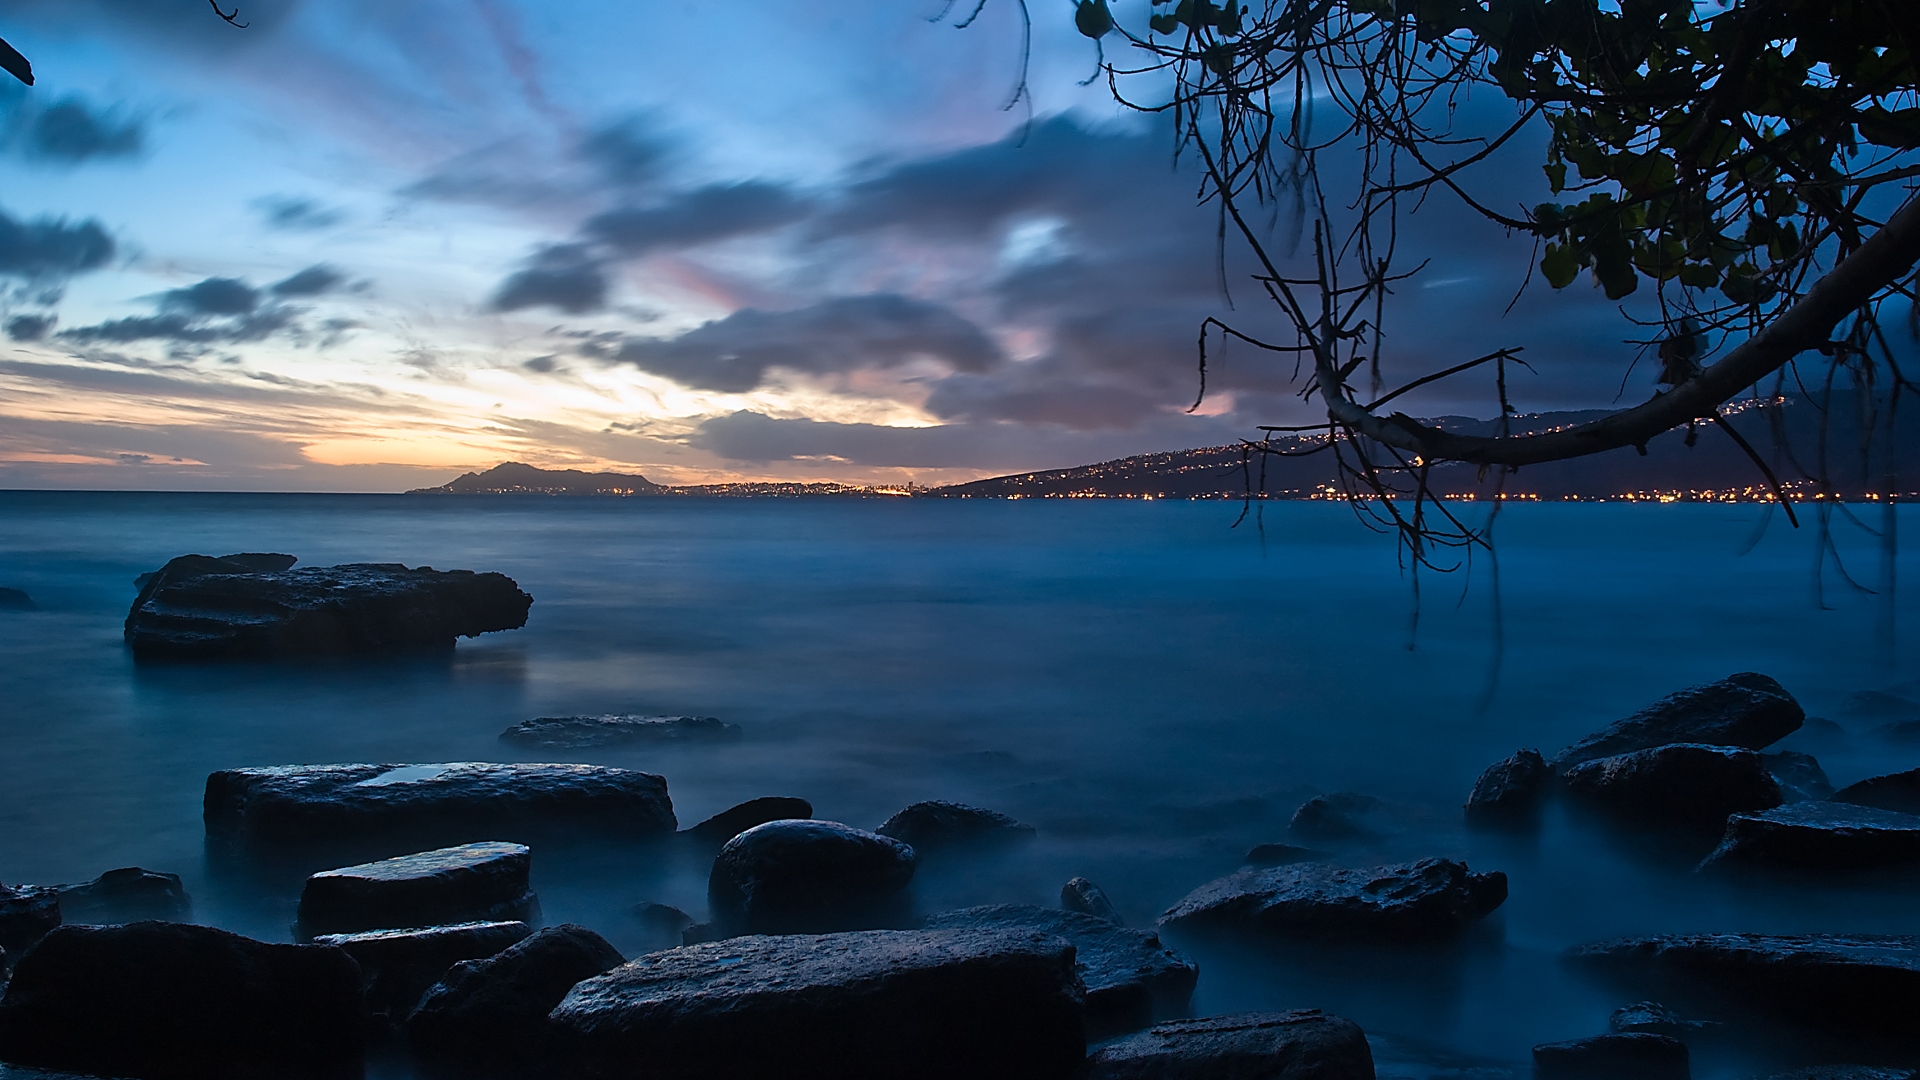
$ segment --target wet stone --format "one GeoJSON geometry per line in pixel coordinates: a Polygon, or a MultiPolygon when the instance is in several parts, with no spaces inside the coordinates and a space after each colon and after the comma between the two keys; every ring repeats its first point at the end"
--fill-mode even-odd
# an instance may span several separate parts
{"type": "Polygon", "coordinates": [[[1553,779],[1552,771],[1538,750],[1523,749],[1508,758],[1489,766],[1476,780],[1465,805],[1466,816],[1474,824],[1494,825],[1524,823],[1537,816],[1553,779]]]}
{"type": "Polygon", "coordinates": [[[925,851],[953,845],[1010,843],[1033,839],[1035,828],[1000,812],[949,801],[933,800],[913,804],[890,817],[876,832],[913,846],[916,850],[925,851]]]}
{"type": "Polygon", "coordinates": [[[1445,859],[1427,859],[1412,863],[1353,870],[1313,864],[1261,869],[1245,869],[1200,887],[1160,917],[1160,925],[1185,930],[1219,929],[1312,938],[1327,937],[1389,940],[1437,939],[1454,935],[1500,906],[1508,896],[1505,873],[1472,873],[1464,863],[1445,859]]]}
{"type": "Polygon", "coordinates": [[[1644,1001],[1631,1004],[1616,1010],[1609,1018],[1609,1029],[1615,1033],[1650,1033],[1683,1039],[1709,1026],[1707,1022],[1682,1019],[1674,1010],[1658,1002],[1644,1001]]]}
{"type": "Polygon", "coordinates": [[[1377,819],[1384,805],[1378,798],[1354,792],[1338,792],[1311,798],[1297,808],[1289,823],[1289,831],[1299,837],[1319,841],[1333,841],[1363,839],[1380,834],[1377,819]]]}
{"type": "Polygon", "coordinates": [[[704,820],[684,831],[684,835],[704,843],[722,845],[746,830],[772,821],[812,819],[813,813],[812,803],[800,797],[760,797],[741,803],[704,820]]]}
{"type": "Polygon", "coordinates": [[[1833,801],[1869,807],[1906,814],[1920,814],[1920,768],[1903,772],[1869,778],[1843,788],[1831,796],[1833,801]]]}
{"type": "Polygon", "coordinates": [[[1124,922],[1103,890],[1087,878],[1075,876],[1063,886],[1061,894],[1061,905],[1063,909],[1088,915],[1119,925],[1124,922]]]}
{"type": "Polygon", "coordinates": [[[1920,1080],[1920,1070],[1900,1067],[1882,1067],[1859,1065],[1824,1065],[1799,1069],[1771,1075],[1765,1080],[1920,1080]]]}
{"type": "Polygon", "coordinates": [[[897,917],[896,897],[912,877],[918,860],[914,848],[898,840],[826,820],[781,820],[757,826],[729,840],[716,857],[709,877],[709,902],[722,925],[735,933],[813,933],[884,925],[897,917]]]}
{"type": "Polygon", "coordinates": [[[1774,678],[1747,671],[1715,682],[1678,691],[1570,746],[1550,761],[1558,771],[1594,759],[1675,743],[1691,743],[1759,750],[1789,735],[1801,726],[1805,714],[1796,700],[1774,678]]]}
{"type": "Polygon", "coordinates": [[[417,1055],[479,1074],[519,1074],[551,1055],[549,1014],[578,982],[619,967],[625,958],[598,934],[577,925],[565,924],[544,929],[488,958],[456,963],[426,994],[407,1021],[408,1038],[417,1055]]]}
{"type": "Polygon", "coordinates": [[[487,958],[526,938],[532,931],[526,923],[517,921],[463,923],[414,929],[373,931],[351,934],[332,934],[315,937],[314,944],[339,946],[359,964],[368,1012],[378,1019],[394,1023],[404,1020],[421,998],[456,962],[487,958]]]}
{"type": "Polygon", "coordinates": [[[299,902],[298,923],[303,934],[349,933],[377,929],[414,928],[473,921],[525,921],[537,911],[537,901],[529,886],[530,850],[523,845],[501,842],[482,842],[430,851],[321,872],[308,877],[299,902]]]}
{"type": "Polygon", "coordinates": [[[146,920],[187,921],[192,917],[192,903],[178,875],[131,867],[107,871],[89,883],[58,886],[62,922],[78,924],[105,924],[146,920]]]}
{"type": "Polygon", "coordinates": [[[1642,824],[1718,832],[1732,813],[1772,809],[1783,802],[1780,788],[1758,753],[1734,747],[1681,743],[1591,760],[1563,771],[1562,783],[1569,794],[1617,819],[1642,824]]]}
{"type": "Polygon", "coordinates": [[[542,717],[519,722],[500,733],[501,741],[532,747],[563,749],[640,744],[680,744],[736,741],[741,737],[741,728],[712,717],[607,714],[586,716],[542,717]]]}
{"type": "Polygon", "coordinates": [[[1689,1052],[1685,1044],[1670,1036],[1645,1032],[1615,1033],[1540,1045],[1533,1048],[1536,1080],[1620,1080],[1626,1076],[1637,1080],[1690,1080],[1689,1052]]]}
{"type": "Polygon", "coordinates": [[[1749,868],[1810,871],[1863,871],[1920,864],[1920,816],[1833,801],[1798,802],[1759,814],[1737,814],[1728,818],[1722,843],[1699,865],[1702,870],[1749,868]]]}
{"type": "Polygon", "coordinates": [[[0,946],[16,957],[46,933],[62,923],[58,891],[55,887],[23,885],[19,886],[0,885],[0,946]]]}
{"type": "Polygon", "coordinates": [[[1167,1022],[1103,1046],[1088,1057],[1087,1080],[1266,1080],[1373,1080],[1375,1072],[1371,1049],[1362,1030],[1350,1021],[1315,1010],[1287,1012],[1255,1012],[1167,1022]]]}
{"type": "Polygon", "coordinates": [[[1761,755],[1765,767],[1780,786],[1785,801],[1793,802],[1828,799],[1836,792],[1814,755],[1789,750],[1761,755]]]}

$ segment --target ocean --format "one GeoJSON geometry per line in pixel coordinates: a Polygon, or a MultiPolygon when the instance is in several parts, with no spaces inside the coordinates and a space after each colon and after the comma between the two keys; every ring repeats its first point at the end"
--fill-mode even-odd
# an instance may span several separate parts
{"type": "MultiPolygon", "coordinates": [[[[910,802],[941,797],[992,807],[1037,826],[1038,841],[1003,854],[928,859],[911,888],[919,912],[997,901],[1057,905],[1061,883],[1081,874],[1102,885],[1132,925],[1146,925],[1195,886],[1234,870],[1254,843],[1283,841],[1293,808],[1315,793],[1356,790],[1388,801],[1392,834],[1338,853],[1355,865],[1443,854],[1510,874],[1511,899],[1482,926],[1447,950],[1317,953],[1190,944],[1202,968],[1194,1013],[1319,1006],[1358,1021],[1375,1041],[1382,1076],[1524,1076],[1532,1044],[1599,1033],[1622,998],[1559,964],[1566,946],[1617,934],[1689,930],[1920,932],[1911,900],[1867,888],[1751,888],[1699,881],[1682,862],[1556,814],[1528,838],[1468,832],[1459,808],[1480,769],[1524,746],[1551,752],[1673,690],[1749,669],[1778,677],[1814,715],[1838,716],[1847,735],[1787,742],[1816,753],[1835,785],[1920,764],[1920,747],[1885,743],[1837,712],[1850,692],[1908,684],[1920,642],[1913,584],[1891,606],[1826,571],[1816,594],[1814,529],[1791,530],[1759,505],[1510,504],[1498,524],[1499,621],[1488,559],[1451,574],[1422,573],[1418,630],[1410,632],[1413,591],[1392,544],[1338,503],[1277,502],[1235,527],[1238,503],[1083,500],[545,498],[0,492],[0,585],[26,589],[43,610],[0,613],[0,882],[78,882],[120,865],[180,873],[201,921],[271,940],[288,940],[301,875],[317,867],[239,868],[204,845],[200,793],[210,770],[295,763],[572,760],[643,769],[666,776],[682,826],[756,795],[802,795],[825,817],[870,829],[910,802]],[[184,552],[287,551],[308,566],[357,561],[503,571],[536,598],[526,628],[462,641],[450,655],[290,664],[135,665],[120,636],[135,577],[184,552]],[[738,743],[529,754],[497,739],[504,727],[535,716],[607,712],[712,715],[745,729],[738,743]]],[[[706,864],[664,847],[583,847],[533,856],[544,919],[592,926],[629,956],[666,945],[631,909],[650,900],[703,916],[706,864]]],[[[1879,587],[1878,540],[1836,515],[1835,547],[1862,586],[1879,587]]],[[[1696,1064],[1696,1076],[1745,1076],[1800,1052],[1786,1045],[1752,1047],[1696,1064]]],[[[1920,586],[1920,554],[1899,561],[1900,579],[1920,586]]],[[[375,1060],[372,1075],[403,1075],[399,1061],[375,1060]]]]}

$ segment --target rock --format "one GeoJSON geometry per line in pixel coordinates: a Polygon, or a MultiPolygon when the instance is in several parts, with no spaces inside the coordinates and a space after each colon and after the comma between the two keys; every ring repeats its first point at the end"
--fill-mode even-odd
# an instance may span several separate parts
{"type": "Polygon", "coordinates": [[[1137,1030],[1162,1020],[1185,1016],[1198,974],[1198,967],[1181,952],[1165,947],[1154,932],[1128,929],[1091,915],[1025,905],[1003,904],[970,908],[931,916],[923,923],[928,930],[1023,930],[1065,938],[1075,947],[1075,970],[1085,989],[1087,1038],[1099,1040],[1137,1030]]]}
{"type": "Polygon", "coordinates": [[[1783,803],[1781,790],[1758,753],[1734,747],[1679,743],[1586,761],[1564,771],[1561,781],[1569,794],[1618,818],[1643,824],[1719,830],[1733,812],[1767,810],[1783,803]]]}
{"type": "Polygon", "coordinates": [[[796,1062],[820,1066],[839,1080],[979,1080],[1054,1080],[1079,1074],[1085,1053],[1081,989],[1073,970],[1074,948],[1061,938],[1031,932],[943,931],[870,931],[813,936],[745,937],[648,954],[576,986],[550,1014],[557,1031],[556,1054],[567,1070],[588,1076],[633,1075],[640,1067],[653,1080],[723,1080],[795,1075],[796,1062]]]}
{"type": "Polygon", "coordinates": [[[663,904],[651,902],[647,902],[634,906],[634,915],[649,926],[670,929],[673,934],[677,936],[696,921],[689,914],[678,908],[663,904]]]}
{"type": "Polygon", "coordinates": [[[326,946],[269,944],[210,927],[171,922],[136,922],[118,926],[58,926],[20,959],[0,1001],[0,1060],[45,1068],[153,1080],[254,1080],[265,1077],[359,1077],[361,1068],[362,1026],[360,975],[356,964],[342,949],[326,946]]]}
{"type": "Polygon", "coordinates": [[[605,973],[624,963],[624,957],[599,935],[578,925],[567,924],[546,928],[494,956],[455,964],[427,993],[407,1021],[407,1035],[417,1055],[480,1073],[519,1073],[550,1054],[549,1014],[581,980],[605,973]]]}
{"type": "Polygon", "coordinates": [[[739,804],[717,814],[684,831],[690,838],[717,846],[725,843],[746,830],[772,821],[810,819],[813,815],[812,805],[807,800],[795,797],[761,797],[739,804]]]}
{"type": "MultiPolygon", "coordinates": [[[[170,561],[176,580],[208,573],[242,574],[247,573],[271,573],[291,569],[298,561],[296,556],[278,553],[234,553],[219,557],[185,556],[170,561]]],[[[144,590],[162,571],[154,571],[138,575],[134,582],[137,589],[144,590]]]]}
{"type": "Polygon", "coordinates": [[[308,878],[299,900],[298,923],[302,932],[311,935],[380,929],[428,927],[459,922],[527,920],[537,911],[537,900],[529,886],[530,850],[523,845],[501,842],[482,842],[441,849],[316,873],[308,878]]]}
{"type": "Polygon", "coordinates": [[[39,610],[38,606],[24,590],[8,587],[0,587],[0,610],[31,611],[39,610]]]}
{"type": "Polygon", "coordinates": [[[1766,1080],[1920,1080],[1920,1070],[1900,1067],[1878,1067],[1858,1065],[1826,1065],[1799,1069],[1772,1075],[1766,1080]]]}
{"type": "Polygon", "coordinates": [[[1689,1052],[1685,1044],[1670,1036],[1643,1032],[1615,1033],[1535,1046],[1533,1052],[1536,1080],[1619,1080],[1623,1077],[1632,1077],[1636,1080],[1690,1080],[1689,1052]]]}
{"type": "Polygon", "coordinates": [[[879,835],[891,837],[922,851],[960,844],[990,844],[1016,842],[1032,839],[1036,834],[1035,828],[999,812],[948,801],[935,800],[916,803],[894,814],[876,830],[879,835]]]}
{"type": "Polygon", "coordinates": [[[55,887],[0,885],[0,946],[16,957],[30,945],[62,922],[58,891],[55,887]]]}
{"type": "Polygon", "coordinates": [[[1631,1004],[1616,1010],[1609,1018],[1609,1029],[1615,1033],[1650,1033],[1682,1039],[1712,1025],[1707,1022],[1684,1020],[1673,1010],[1658,1002],[1644,1001],[1631,1004]]]}
{"type": "Polygon", "coordinates": [[[1748,672],[1676,692],[1560,752],[1550,763],[1559,771],[1589,760],[1675,743],[1693,743],[1759,750],[1800,728],[1805,716],[1799,704],[1778,682],[1765,675],[1748,672]]]}
{"type": "Polygon", "coordinates": [[[1793,803],[1765,813],[1729,816],[1721,844],[1699,865],[1701,870],[1745,868],[1840,871],[1876,869],[1920,862],[1920,816],[1831,801],[1793,803]]]}
{"type": "Polygon", "coordinates": [[[259,572],[223,559],[185,555],[166,564],[143,588],[125,620],[124,637],[138,658],[211,659],[393,652],[397,650],[451,649],[458,637],[523,627],[532,599],[504,574],[408,568],[399,564],[359,564],[259,572]]]}
{"type": "Polygon", "coordinates": [[[1374,1059],[1362,1030],[1353,1022],[1315,1010],[1287,1012],[1255,1012],[1167,1022],[1102,1047],[1088,1057],[1088,1080],[1374,1080],[1374,1059]]]}
{"type": "Polygon", "coordinates": [[[1418,862],[1365,869],[1348,869],[1312,864],[1264,869],[1245,869],[1198,888],[1160,918],[1162,927],[1236,929],[1305,937],[1377,938],[1397,940],[1436,939],[1455,934],[1500,906],[1507,897],[1507,875],[1497,872],[1474,874],[1461,862],[1431,857],[1418,862]]]}
{"type": "Polygon", "coordinates": [[[687,925],[681,933],[680,945],[692,945],[723,940],[735,935],[729,934],[725,928],[712,922],[694,922],[687,925]]]}
{"type": "Polygon", "coordinates": [[[664,716],[609,714],[592,716],[543,717],[520,722],[500,733],[501,741],[543,748],[576,748],[651,743],[721,742],[740,739],[741,728],[711,717],[664,716]]]}
{"type": "Polygon", "coordinates": [[[1878,691],[1861,691],[1849,695],[1838,711],[1840,715],[1851,718],[1887,720],[1904,720],[1920,718],[1920,703],[1894,694],[1878,691]]]}
{"type": "Polygon", "coordinates": [[[86,924],[118,923],[144,920],[189,921],[193,906],[178,875],[131,867],[107,871],[91,882],[57,887],[62,918],[65,923],[86,924]]]}
{"type": "Polygon", "coordinates": [[[732,838],[716,856],[709,876],[708,901],[722,924],[749,933],[784,933],[850,929],[888,920],[894,897],[912,878],[917,862],[916,849],[901,841],[834,822],[813,820],[782,820],[759,825],[732,838]]]}
{"type": "Polygon", "coordinates": [[[1684,934],[1614,939],[1580,946],[1568,951],[1569,961],[1614,981],[1689,997],[1733,1020],[1763,1013],[1847,1034],[1913,1037],[1912,1002],[1920,999],[1920,937],[1830,934],[1779,936],[1757,934],[1684,934]]]}
{"type": "Polygon", "coordinates": [[[1834,788],[1816,759],[1811,754],[1788,750],[1761,755],[1765,767],[1779,785],[1785,801],[1792,802],[1827,799],[1834,794],[1834,788]]]}
{"type": "Polygon", "coordinates": [[[1831,796],[1833,801],[1910,814],[1920,814],[1920,768],[1903,772],[1869,778],[1843,788],[1831,796]]]}
{"type": "Polygon", "coordinates": [[[208,775],[204,806],[208,832],[271,841],[357,837],[400,831],[427,843],[469,841],[494,836],[527,840],[548,832],[591,832],[635,835],[671,833],[677,825],[665,780],[657,775],[601,766],[565,764],[500,764],[462,762],[424,765],[367,764],[294,766],[225,770],[208,775]]]}
{"type": "Polygon", "coordinates": [[[359,964],[367,1011],[376,1018],[395,1024],[405,1019],[429,988],[439,981],[456,962],[488,958],[528,937],[532,930],[526,923],[517,921],[463,923],[410,929],[316,936],[313,943],[340,947],[359,964]]]}
{"type": "Polygon", "coordinates": [[[1537,816],[1553,778],[1552,770],[1537,750],[1523,748],[1508,758],[1489,766],[1476,780],[1464,808],[1469,822],[1476,824],[1489,825],[1522,823],[1537,816]]]}
{"type": "Polygon", "coordinates": [[[1329,857],[1327,853],[1309,848],[1281,843],[1267,843],[1258,845],[1249,850],[1243,860],[1245,864],[1258,867],[1276,866],[1323,860],[1329,857]]]}
{"type": "Polygon", "coordinates": [[[1099,918],[1117,925],[1123,925],[1124,921],[1120,916],[1108,897],[1100,887],[1086,878],[1075,876],[1063,886],[1061,894],[1061,905],[1063,909],[1099,918]]]}
{"type": "Polygon", "coordinates": [[[1356,839],[1378,835],[1373,820],[1385,804],[1375,797],[1352,792],[1340,792],[1310,798],[1296,810],[1289,824],[1289,831],[1298,836],[1321,841],[1332,841],[1356,839]]]}
{"type": "Polygon", "coordinates": [[[1890,741],[1905,743],[1920,741],[1920,719],[1884,724],[1874,729],[1874,734],[1890,741]]]}

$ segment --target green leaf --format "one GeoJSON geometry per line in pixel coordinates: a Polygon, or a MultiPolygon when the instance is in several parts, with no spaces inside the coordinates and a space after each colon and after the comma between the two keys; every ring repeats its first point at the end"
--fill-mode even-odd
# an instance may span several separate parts
{"type": "Polygon", "coordinates": [[[1573,282],[1578,275],[1579,263],[1572,246],[1549,243],[1546,247],[1540,263],[1540,268],[1551,287],[1557,290],[1564,288],[1573,282]]]}
{"type": "Polygon", "coordinates": [[[1080,0],[1075,11],[1075,26],[1083,36],[1097,40],[1113,30],[1114,24],[1106,0],[1080,0]]]}
{"type": "Polygon", "coordinates": [[[1149,22],[1150,29],[1155,33],[1162,34],[1171,34],[1176,32],[1182,24],[1176,14],[1155,14],[1150,17],[1149,22]]]}
{"type": "Polygon", "coordinates": [[[1551,191],[1557,195],[1564,190],[1567,168],[1565,162],[1553,162],[1543,166],[1543,170],[1549,182],[1551,191]]]}

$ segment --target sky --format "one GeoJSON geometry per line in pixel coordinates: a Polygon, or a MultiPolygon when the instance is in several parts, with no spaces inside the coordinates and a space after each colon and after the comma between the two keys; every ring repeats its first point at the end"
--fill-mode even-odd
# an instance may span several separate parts
{"type": "MultiPolygon", "coordinates": [[[[511,460],[547,467],[639,472],[661,483],[785,480],[937,484],[1258,437],[1258,425],[1313,421],[1290,360],[1230,346],[1210,356],[1209,394],[1196,410],[1195,335],[1206,317],[1277,335],[1237,256],[1217,261],[1216,222],[1161,118],[1120,108],[1094,72],[1094,46],[1072,30],[1072,4],[1035,1],[1028,98],[1007,109],[1022,63],[1020,11],[1010,0],[987,0],[976,21],[922,0],[809,3],[242,0],[236,28],[195,0],[9,0],[0,33],[34,63],[38,84],[0,89],[0,488],[400,491],[511,460]]],[[[1530,410],[1632,404],[1653,392],[1620,311],[1584,281],[1557,294],[1525,279],[1533,248],[1440,198],[1409,218],[1404,246],[1425,268],[1395,294],[1382,362],[1391,384],[1501,347],[1524,346],[1536,369],[1513,383],[1515,405],[1530,410]]],[[[1537,136],[1478,170],[1478,189],[1513,207],[1545,199],[1537,136]]],[[[1409,397],[1409,412],[1493,414],[1491,379],[1470,376],[1409,397]]],[[[1122,21],[1144,18],[1145,0],[1118,0],[1122,21]]],[[[1511,106],[1484,99],[1469,105],[1497,121],[1511,106]]]]}

